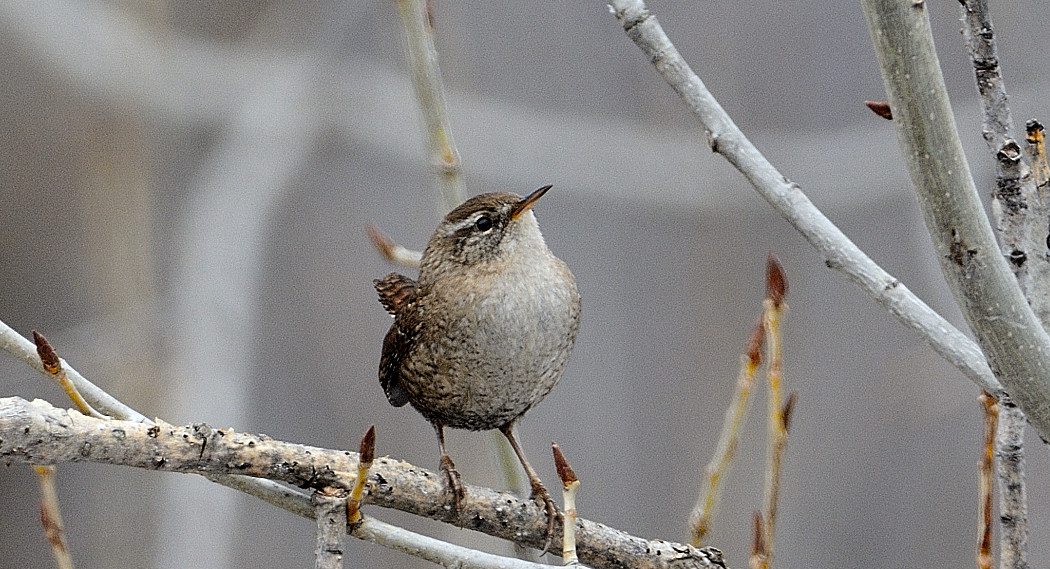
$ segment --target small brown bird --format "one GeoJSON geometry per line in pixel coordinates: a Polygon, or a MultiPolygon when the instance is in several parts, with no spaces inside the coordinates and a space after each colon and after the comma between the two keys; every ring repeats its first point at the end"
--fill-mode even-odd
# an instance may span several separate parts
{"type": "Polygon", "coordinates": [[[531,208],[552,186],[544,186],[524,198],[512,193],[488,193],[471,198],[448,214],[436,230],[423,253],[418,282],[395,272],[374,283],[382,304],[396,319],[384,339],[378,379],[393,406],[411,405],[433,424],[438,440],[446,486],[456,512],[463,494],[459,476],[445,448],[444,426],[477,431],[498,429],[505,435],[529,477],[533,499],[544,504],[548,517],[548,529],[552,530],[557,509],[512,433],[515,422],[549,393],[561,377],[578,333],[581,301],[571,271],[547,248],[531,208]]]}

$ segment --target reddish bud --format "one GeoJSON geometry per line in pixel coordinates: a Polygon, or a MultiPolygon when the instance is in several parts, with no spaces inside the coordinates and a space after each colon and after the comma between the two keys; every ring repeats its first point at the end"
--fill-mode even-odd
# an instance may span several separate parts
{"type": "Polygon", "coordinates": [[[373,424],[362,438],[360,446],[360,460],[362,464],[371,465],[374,459],[375,447],[375,427],[373,424]]]}
{"type": "Polygon", "coordinates": [[[785,432],[790,431],[790,424],[797,397],[797,392],[791,392],[784,404],[783,403],[781,414],[783,427],[785,432]]]}
{"type": "Polygon", "coordinates": [[[887,120],[891,120],[893,119],[891,107],[888,102],[865,101],[865,105],[873,112],[877,115],[887,120]]]}
{"type": "Polygon", "coordinates": [[[787,292],[787,285],[786,276],[782,266],[777,258],[774,254],[770,253],[767,260],[767,288],[766,297],[771,300],[776,308],[780,309],[787,292]]]}
{"type": "Polygon", "coordinates": [[[394,253],[395,243],[380,231],[374,224],[368,223],[365,228],[368,235],[371,241],[376,248],[385,258],[389,260],[393,259],[394,253]]]}
{"type": "Polygon", "coordinates": [[[61,372],[61,363],[59,357],[54,349],[43,335],[34,330],[32,333],[37,349],[38,355],[41,359],[43,366],[48,373],[55,374],[61,372]]]}
{"type": "Polygon", "coordinates": [[[564,456],[560,448],[556,443],[552,441],[552,449],[557,472],[564,486],[569,486],[571,483],[579,481],[570,465],[564,456]]]}
{"type": "Polygon", "coordinates": [[[764,528],[763,518],[761,512],[755,511],[753,515],[753,529],[752,556],[764,555],[766,550],[765,547],[765,541],[763,532],[764,528]]]}
{"type": "Polygon", "coordinates": [[[762,358],[765,330],[762,318],[759,318],[755,326],[749,342],[747,355],[751,366],[757,366],[761,364],[762,358]]]}

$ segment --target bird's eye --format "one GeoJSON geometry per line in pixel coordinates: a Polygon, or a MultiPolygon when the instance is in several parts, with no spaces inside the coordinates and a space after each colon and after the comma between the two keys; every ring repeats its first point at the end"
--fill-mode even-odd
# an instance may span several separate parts
{"type": "Polygon", "coordinates": [[[483,232],[487,232],[493,227],[493,223],[490,217],[483,215],[479,217],[475,223],[475,227],[478,231],[483,232]]]}

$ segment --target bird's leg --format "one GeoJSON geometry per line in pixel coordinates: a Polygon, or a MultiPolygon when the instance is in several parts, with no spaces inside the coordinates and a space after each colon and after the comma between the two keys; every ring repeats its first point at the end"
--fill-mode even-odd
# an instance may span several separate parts
{"type": "Polygon", "coordinates": [[[456,471],[454,463],[446,451],[443,428],[443,424],[433,423],[439,444],[441,454],[440,469],[445,478],[444,482],[446,498],[451,498],[451,510],[454,515],[458,515],[461,503],[464,497],[464,492],[458,471],[456,471]]]}
{"type": "Polygon", "coordinates": [[[549,551],[553,538],[555,521],[559,514],[557,507],[536,473],[527,460],[513,433],[513,422],[499,428],[507,439],[522,465],[529,479],[531,487],[531,493],[530,498],[538,504],[542,503],[545,509],[547,517],[547,528],[544,546],[541,551],[541,555],[549,551]]]}

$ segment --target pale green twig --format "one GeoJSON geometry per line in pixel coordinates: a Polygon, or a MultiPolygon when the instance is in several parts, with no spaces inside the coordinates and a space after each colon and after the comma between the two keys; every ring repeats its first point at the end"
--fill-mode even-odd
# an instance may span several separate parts
{"type": "Polygon", "coordinates": [[[412,81],[423,117],[426,137],[426,146],[431,166],[438,177],[443,209],[442,216],[465,200],[465,194],[460,169],[460,158],[454,143],[444,97],[444,90],[438,60],[438,56],[433,40],[432,18],[426,0],[397,0],[398,8],[406,38],[408,61],[412,71],[412,81]]]}
{"type": "Polygon", "coordinates": [[[700,492],[690,518],[690,531],[693,545],[698,547],[704,544],[719,503],[725,478],[736,454],[738,435],[743,426],[749,408],[750,394],[757,370],[761,363],[764,344],[765,328],[761,319],[755,327],[749,342],[748,353],[742,357],[732,400],[726,410],[722,428],[715,451],[710,461],[704,469],[700,492]]]}

